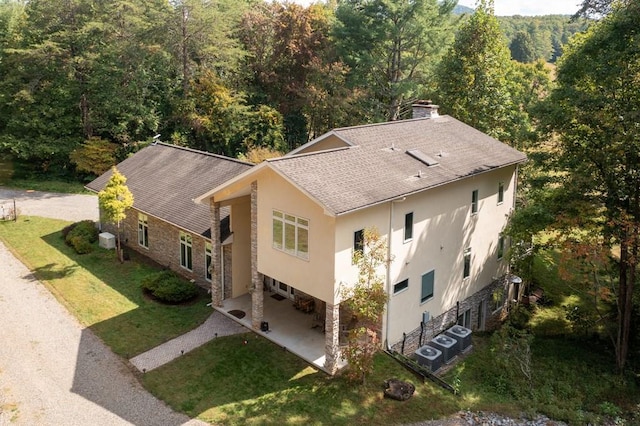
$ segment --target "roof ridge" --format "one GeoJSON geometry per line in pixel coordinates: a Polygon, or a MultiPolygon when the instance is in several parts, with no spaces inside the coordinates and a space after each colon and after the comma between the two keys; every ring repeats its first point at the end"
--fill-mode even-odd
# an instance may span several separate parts
{"type": "Polygon", "coordinates": [[[359,147],[357,144],[352,146],[347,146],[321,150],[312,151],[304,153],[299,154],[287,155],[275,158],[266,159],[267,162],[272,163],[280,161],[285,161],[291,159],[311,156],[340,151],[346,150],[359,147]]]}
{"type": "Polygon", "coordinates": [[[353,126],[344,127],[338,128],[333,129],[333,131],[341,131],[355,129],[370,127],[375,127],[410,122],[425,120],[429,120],[438,121],[443,118],[452,119],[451,115],[440,115],[437,117],[432,118],[426,117],[422,117],[406,119],[402,119],[398,120],[381,122],[377,123],[371,123],[353,126]]]}
{"type": "Polygon", "coordinates": [[[186,151],[194,153],[208,156],[216,158],[233,162],[239,163],[244,165],[255,166],[255,164],[237,159],[235,158],[196,149],[177,145],[159,141],[154,144],[150,144],[149,146],[160,145],[167,147],[186,151]]]}

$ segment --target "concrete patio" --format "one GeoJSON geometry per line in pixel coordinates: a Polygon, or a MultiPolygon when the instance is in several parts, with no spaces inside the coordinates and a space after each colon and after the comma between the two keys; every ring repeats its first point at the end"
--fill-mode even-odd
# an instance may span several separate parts
{"type": "MultiPolygon", "coordinates": [[[[273,297],[274,293],[264,290],[264,306],[263,321],[268,322],[269,332],[254,331],[303,359],[318,368],[324,371],[325,353],[325,335],[321,327],[312,328],[313,322],[313,315],[304,313],[295,309],[292,300],[288,299],[279,300],[273,297]]],[[[251,310],[251,297],[249,293],[233,299],[227,299],[223,301],[223,307],[215,309],[250,329],[252,321],[251,310]],[[246,313],[243,318],[238,318],[230,314],[233,309],[246,313]]],[[[347,364],[341,359],[338,366],[342,368],[347,364]]]]}

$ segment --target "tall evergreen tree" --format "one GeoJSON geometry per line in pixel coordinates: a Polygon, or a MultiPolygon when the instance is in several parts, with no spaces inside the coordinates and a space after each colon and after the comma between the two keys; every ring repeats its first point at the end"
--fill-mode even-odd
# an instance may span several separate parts
{"type": "Polygon", "coordinates": [[[432,75],[432,68],[446,47],[450,35],[451,11],[457,2],[448,0],[441,2],[434,0],[343,0],[338,3],[334,36],[339,54],[343,60],[351,69],[348,83],[354,87],[367,88],[371,98],[375,103],[368,118],[375,121],[384,118],[388,120],[396,120],[400,118],[403,104],[419,96],[432,75]]]}
{"type": "Polygon", "coordinates": [[[457,31],[455,41],[448,54],[443,58],[438,70],[436,99],[441,104],[443,109],[462,121],[484,132],[505,142],[514,142],[516,132],[512,124],[519,121],[520,109],[513,102],[509,78],[513,71],[508,48],[494,13],[493,0],[479,0],[474,13],[457,31]]]}

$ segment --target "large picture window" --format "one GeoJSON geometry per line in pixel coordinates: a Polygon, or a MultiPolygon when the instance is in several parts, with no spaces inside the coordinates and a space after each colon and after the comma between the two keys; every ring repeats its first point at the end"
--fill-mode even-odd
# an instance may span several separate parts
{"type": "Polygon", "coordinates": [[[309,220],[274,210],[272,217],[273,247],[303,259],[308,259],[309,229],[309,220]]]}
{"type": "Polygon", "coordinates": [[[139,213],[138,218],[138,242],[140,246],[147,248],[149,247],[148,236],[148,218],[146,214],[139,213]]]}
{"type": "Polygon", "coordinates": [[[191,235],[181,231],[180,234],[180,265],[184,268],[190,271],[193,269],[192,258],[192,237],[191,235]]]}

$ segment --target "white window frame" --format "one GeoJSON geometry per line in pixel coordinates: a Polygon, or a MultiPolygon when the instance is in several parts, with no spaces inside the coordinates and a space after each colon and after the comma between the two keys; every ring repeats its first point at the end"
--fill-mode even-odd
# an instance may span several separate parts
{"type": "Polygon", "coordinates": [[[466,280],[470,278],[471,274],[472,265],[471,258],[471,248],[469,247],[464,250],[463,257],[463,280],[466,280]]]}
{"type": "Polygon", "coordinates": [[[505,242],[505,237],[501,235],[500,235],[498,239],[497,246],[497,260],[500,261],[504,258],[505,242]]]}
{"type": "Polygon", "coordinates": [[[408,290],[409,286],[409,279],[404,279],[394,284],[393,289],[393,293],[394,295],[399,294],[408,290]],[[402,286],[404,287],[397,290],[396,291],[396,286],[401,285],[399,284],[404,284],[406,281],[406,286],[402,286]]]}
{"type": "Polygon", "coordinates": [[[420,296],[421,300],[420,304],[422,304],[426,303],[434,298],[435,294],[435,270],[433,269],[421,275],[421,292],[420,296]],[[425,299],[423,293],[424,285],[423,281],[425,276],[426,276],[433,273],[433,280],[432,284],[431,295],[425,299]]]}
{"type": "Polygon", "coordinates": [[[277,210],[273,210],[272,215],[272,247],[275,249],[297,257],[304,260],[309,260],[309,229],[310,221],[305,218],[299,217],[277,210]],[[288,242],[291,242],[287,238],[292,231],[293,247],[288,247],[288,242]],[[302,237],[306,234],[306,238],[302,237]],[[278,224],[278,229],[275,228],[278,224]]]}
{"type": "Polygon", "coordinates": [[[205,273],[204,271],[205,279],[206,281],[211,282],[212,278],[212,274],[210,270],[210,268],[212,265],[212,252],[213,248],[212,243],[207,241],[205,244],[205,273]]]}
{"type": "Polygon", "coordinates": [[[142,247],[149,249],[148,230],[148,216],[142,213],[138,213],[138,244],[142,247]]]}
{"type": "Polygon", "coordinates": [[[491,295],[491,306],[492,314],[496,314],[503,309],[505,300],[505,292],[503,288],[496,288],[491,295]],[[499,294],[500,299],[497,298],[499,294]]]}
{"type": "Polygon", "coordinates": [[[404,227],[404,235],[403,233],[404,243],[409,242],[413,240],[414,222],[414,212],[410,212],[405,214],[404,227]],[[410,222],[408,225],[408,220],[410,217],[410,222]]]}
{"type": "Polygon", "coordinates": [[[192,235],[186,232],[180,231],[179,237],[180,245],[180,266],[185,269],[189,271],[193,271],[193,242],[192,235]]]}
{"type": "Polygon", "coordinates": [[[503,180],[498,183],[497,205],[498,204],[499,205],[503,204],[504,200],[504,189],[505,189],[503,180]]]}
{"type": "Polygon", "coordinates": [[[471,210],[471,214],[474,215],[478,213],[479,209],[479,193],[478,189],[476,189],[472,191],[471,210]]]}

